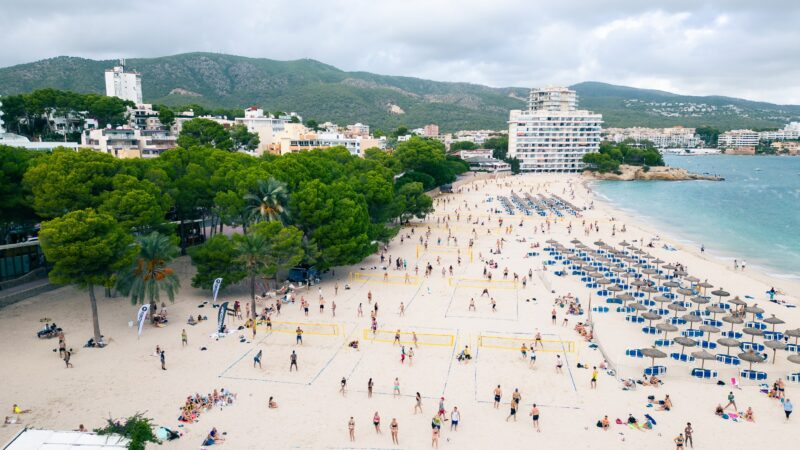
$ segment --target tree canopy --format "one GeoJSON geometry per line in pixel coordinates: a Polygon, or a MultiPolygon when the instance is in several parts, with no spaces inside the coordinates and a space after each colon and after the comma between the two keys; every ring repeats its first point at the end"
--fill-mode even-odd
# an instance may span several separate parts
{"type": "Polygon", "coordinates": [[[617,144],[605,141],[600,144],[599,152],[585,154],[582,159],[589,170],[596,170],[600,172],[614,172],[618,171],[621,164],[636,166],[644,166],[648,167],[665,165],[662,155],[656,147],[648,141],[640,142],[636,147],[632,141],[627,141],[617,144]]]}

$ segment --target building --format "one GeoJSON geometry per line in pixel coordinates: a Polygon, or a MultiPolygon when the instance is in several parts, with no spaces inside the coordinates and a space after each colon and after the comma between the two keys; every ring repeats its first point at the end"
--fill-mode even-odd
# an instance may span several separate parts
{"type": "Polygon", "coordinates": [[[119,158],[149,158],[156,157],[165,151],[176,147],[176,136],[165,130],[143,130],[126,127],[111,128],[88,130],[83,133],[81,147],[90,148],[98,152],[110,154],[119,158]]]}
{"type": "Polygon", "coordinates": [[[531,90],[527,110],[511,110],[509,117],[509,151],[508,156],[520,159],[520,171],[540,173],[570,173],[582,171],[584,165],[581,158],[587,153],[598,151],[601,138],[602,115],[585,110],[577,110],[577,94],[572,90],[560,87],[531,90]]]}
{"type": "Polygon", "coordinates": [[[800,122],[791,122],[785,126],[782,130],[768,131],[763,131],[758,133],[760,141],[773,141],[796,140],[800,139],[800,122]]]}
{"type": "Polygon", "coordinates": [[[346,126],[347,134],[351,136],[361,136],[366,137],[370,136],[370,126],[359,123],[355,124],[349,125],[346,126]]]}
{"type": "Polygon", "coordinates": [[[291,134],[291,126],[284,135],[279,138],[279,150],[280,154],[284,154],[305,151],[315,149],[322,149],[340,146],[345,147],[352,155],[363,157],[364,151],[370,148],[378,148],[382,150],[386,148],[386,137],[377,138],[358,136],[349,136],[340,133],[320,132],[311,132],[305,129],[306,133],[291,134]]]}
{"type": "Polygon", "coordinates": [[[427,137],[434,137],[439,136],[439,126],[435,124],[428,124],[423,127],[423,135],[427,137]]]}
{"type": "Polygon", "coordinates": [[[800,142],[796,141],[775,141],[770,144],[771,148],[774,149],[777,154],[784,154],[794,156],[800,155],[800,142]]]}
{"type": "Polygon", "coordinates": [[[116,97],[133,102],[138,105],[143,103],[142,96],[142,85],[141,74],[134,72],[125,72],[124,59],[120,59],[120,65],[105,71],[105,75],[106,95],[116,97]]]}
{"type": "Polygon", "coordinates": [[[610,141],[618,143],[631,139],[637,143],[648,141],[652,142],[654,146],[660,149],[692,148],[696,148],[702,145],[702,141],[696,133],[695,128],[686,128],[678,126],[666,128],[647,128],[643,127],[621,128],[609,128],[604,130],[603,135],[610,141]]]}
{"type": "Polygon", "coordinates": [[[726,149],[730,148],[749,147],[755,148],[759,142],[759,133],[751,130],[731,130],[720,134],[718,138],[718,148],[722,148],[726,149]]]}

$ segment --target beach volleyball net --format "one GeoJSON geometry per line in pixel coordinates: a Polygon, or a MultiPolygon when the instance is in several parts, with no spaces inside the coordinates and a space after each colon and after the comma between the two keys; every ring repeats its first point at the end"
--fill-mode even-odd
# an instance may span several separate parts
{"type": "MultiPolygon", "coordinates": [[[[300,322],[272,321],[272,326],[271,331],[275,333],[280,333],[295,334],[298,326],[303,330],[303,335],[328,336],[340,336],[340,328],[338,324],[326,323],[300,322]]],[[[257,323],[257,329],[260,331],[270,331],[266,321],[259,320],[257,323]]]]}
{"type": "Polygon", "coordinates": [[[420,277],[415,275],[397,274],[393,274],[388,272],[382,273],[350,272],[349,277],[349,281],[352,283],[362,282],[380,284],[396,285],[417,286],[421,283],[420,277]]]}
{"type": "Polygon", "coordinates": [[[492,280],[481,278],[459,278],[451,277],[449,280],[449,286],[453,287],[464,288],[486,289],[493,290],[516,290],[518,283],[513,280],[492,280]]]}
{"type": "Polygon", "coordinates": [[[573,341],[567,341],[548,339],[543,339],[536,344],[535,336],[515,336],[493,335],[481,334],[478,338],[478,344],[479,348],[520,351],[522,345],[524,344],[529,348],[532,344],[537,352],[568,353],[576,353],[576,343],[573,341]]]}
{"type": "MultiPolygon", "coordinates": [[[[416,332],[417,341],[417,345],[422,346],[451,347],[455,344],[455,335],[448,333],[438,333],[416,332]]],[[[397,330],[383,330],[379,329],[374,333],[368,328],[363,330],[363,340],[384,343],[394,343],[397,330]]],[[[414,345],[414,333],[410,331],[400,331],[400,345],[414,345]]]]}

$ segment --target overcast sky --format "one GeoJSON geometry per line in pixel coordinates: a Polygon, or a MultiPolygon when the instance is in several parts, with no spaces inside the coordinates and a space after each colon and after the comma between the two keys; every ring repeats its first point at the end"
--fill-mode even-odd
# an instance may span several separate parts
{"type": "Polygon", "coordinates": [[[544,0],[249,0],[154,0],[126,1],[102,0],[0,0],[0,67],[62,55],[104,59],[123,57],[152,57],[192,51],[210,51],[283,60],[312,58],[346,70],[360,70],[389,75],[404,75],[444,81],[465,81],[497,86],[532,86],[598,81],[698,95],[719,94],[780,103],[800,104],[800,0],[716,0],[544,0]]]}

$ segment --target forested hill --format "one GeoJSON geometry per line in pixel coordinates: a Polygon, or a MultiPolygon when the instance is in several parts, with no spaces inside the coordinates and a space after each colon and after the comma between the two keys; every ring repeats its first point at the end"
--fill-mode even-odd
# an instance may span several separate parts
{"type": "MultiPolygon", "coordinates": [[[[408,77],[378,75],[365,72],[347,72],[313,60],[280,61],[210,53],[190,53],[156,58],[128,59],[125,66],[142,74],[145,102],[170,105],[198,104],[208,107],[240,108],[256,104],[270,111],[296,111],[308,119],[341,123],[364,122],[378,128],[392,129],[402,125],[414,127],[436,122],[445,131],[482,128],[498,129],[505,128],[509,110],[524,107],[528,88],[496,88],[466,83],[439,82],[408,77]]],[[[782,126],[788,119],[800,117],[800,107],[775,105],[721,97],[687,97],[663,92],[637,89],[591,82],[574,85],[581,97],[581,106],[604,114],[606,126],[654,126],[707,124],[723,128],[782,126]]],[[[48,87],[86,93],[104,93],[103,71],[117,64],[114,60],[98,61],[72,57],[59,57],[0,69],[0,95],[18,94],[48,87]]]]}

